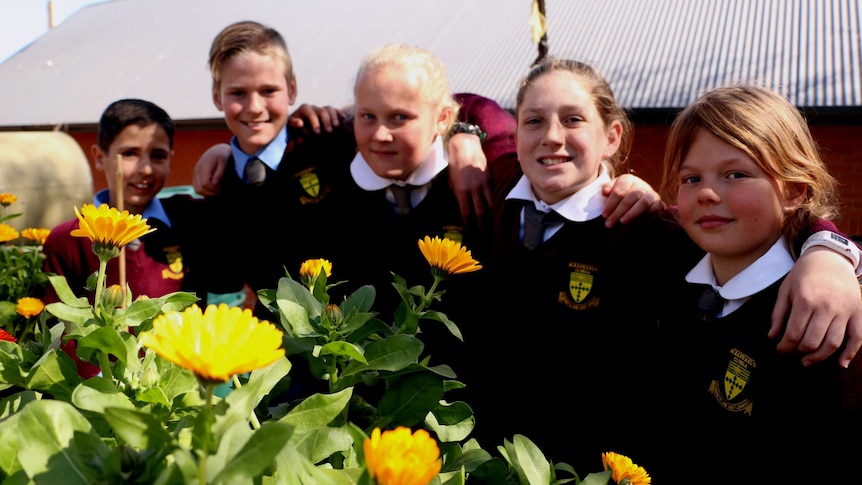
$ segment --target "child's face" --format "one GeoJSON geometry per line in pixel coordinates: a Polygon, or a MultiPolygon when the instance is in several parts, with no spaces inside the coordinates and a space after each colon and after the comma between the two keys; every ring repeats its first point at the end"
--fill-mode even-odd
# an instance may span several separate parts
{"type": "Polygon", "coordinates": [[[732,268],[730,276],[739,272],[765,253],[780,236],[785,216],[795,210],[801,202],[803,192],[797,187],[789,185],[786,193],[783,185],[766,173],[742,151],[724,142],[707,130],[697,129],[688,152],[681,164],[678,176],[679,184],[677,204],[681,224],[695,243],[712,255],[714,264],[727,268],[732,268]]]}
{"type": "Polygon", "coordinates": [[[427,156],[436,137],[444,134],[451,114],[451,108],[438,108],[421,97],[421,82],[400,66],[387,65],[367,71],[357,83],[355,93],[355,113],[354,132],[358,149],[374,172],[381,177],[396,180],[404,180],[419,166],[427,156]]]}
{"type": "Polygon", "coordinates": [[[274,57],[252,53],[246,53],[229,60],[223,65],[221,73],[222,78],[220,88],[213,92],[214,105],[224,113],[226,125],[237,138],[240,148],[247,154],[253,154],[270,143],[287,123],[288,109],[294,103],[296,95],[296,83],[286,81],[284,63],[274,57]]]}
{"type": "Polygon", "coordinates": [[[104,172],[110,193],[110,205],[118,207],[118,198],[122,195],[123,209],[133,214],[140,214],[163,187],[170,168],[170,160],[172,153],[169,137],[162,127],[156,124],[145,126],[129,125],[122,130],[110,146],[108,154],[104,152],[95,144],[92,148],[95,167],[104,172]],[[117,155],[122,159],[122,186],[117,185],[117,155]]]}
{"type": "Polygon", "coordinates": [[[535,80],[533,86],[526,91],[517,114],[518,121],[516,135],[518,159],[523,172],[530,181],[535,195],[547,203],[555,203],[573,194],[597,178],[602,159],[610,156],[618,150],[622,128],[617,120],[607,126],[600,116],[591,95],[585,90],[576,75],[568,71],[556,70],[543,75],[535,80]]]}

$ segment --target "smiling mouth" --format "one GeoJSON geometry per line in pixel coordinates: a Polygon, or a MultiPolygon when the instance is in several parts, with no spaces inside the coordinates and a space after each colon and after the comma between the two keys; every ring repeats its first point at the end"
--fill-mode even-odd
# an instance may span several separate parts
{"type": "Polygon", "coordinates": [[[563,163],[570,162],[574,159],[571,158],[541,158],[536,161],[541,164],[547,166],[551,166],[563,163]]]}

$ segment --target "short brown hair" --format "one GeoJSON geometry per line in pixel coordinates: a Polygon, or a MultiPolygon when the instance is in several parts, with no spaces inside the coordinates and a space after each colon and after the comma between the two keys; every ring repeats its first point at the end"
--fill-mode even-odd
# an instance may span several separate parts
{"type": "Polygon", "coordinates": [[[295,81],[291,58],[287,48],[286,42],[281,34],[275,29],[254,21],[241,21],[229,25],[220,32],[214,39],[211,45],[208,63],[213,82],[213,90],[219,90],[221,81],[221,70],[226,62],[242,54],[251,52],[272,57],[282,61],[285,67],[285,77],[289,85],[295,81]]]}

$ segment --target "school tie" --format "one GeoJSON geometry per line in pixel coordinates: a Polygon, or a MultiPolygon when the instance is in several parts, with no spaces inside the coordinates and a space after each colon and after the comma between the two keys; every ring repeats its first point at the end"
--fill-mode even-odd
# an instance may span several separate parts
{"type": "Polygon", "coordinates": [[[255,157],[249,159],[245,167],[244,171],[246,179],[250,185],[260,186],[265,181],[266,177],[266,166],[259,158],[255,157]]]}
{"type": "Polygon", "coordinates": [[[544,212],[538,210],[533,202],[527,202],[524,207],[524,243],[527,248],[532,250],[544,241],[544,233],[551,224],[563,222],[563,218],[556,211],[544,212]]]}
{"type": "Polygon", "coordinates": [[[397,214],[402,215],[408,215],[412,209],[411,196],[411,192],[416,187],[408,184],[403,186],[395,184],[391,184],[389,187],[393,195],[395,201],[397,214]]]}
{"type": "Polygon", "coordinates": [[[700,318],[706,321],[713,321],[718,318],[722,311],[726,301],[711,285],[707,285],[698,302],[698,314],[700,318]]]}

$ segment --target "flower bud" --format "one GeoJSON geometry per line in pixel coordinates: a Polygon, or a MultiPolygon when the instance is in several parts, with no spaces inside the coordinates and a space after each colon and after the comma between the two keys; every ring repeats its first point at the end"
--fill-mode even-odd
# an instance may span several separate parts
{"type": "Polygon", "coordinates": [[[342,322],[343,316],[342,312],[338,305],[332,304],[328,304],[325,309],[325,314],[329,321],[336,325],[342,322]]]}
{"type": "Polygon", "coordinates": [[[125,291],[123,287],[115,284],[107,288],[102,299],[104,307],[113,309],[121,306],[125,300],[125,291]]]}
{"type": "Polygon", "coordinates": [[[141,376],[140,381],[142,387],[147,388],[151,387],[157,384],[160,380],[160,375],[157,370],[153,367],[147,367],[143,372],[141,376]]]}

